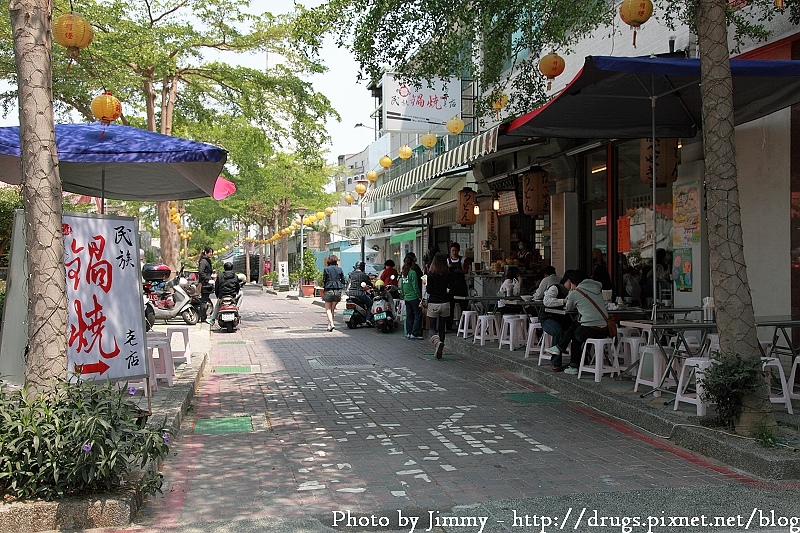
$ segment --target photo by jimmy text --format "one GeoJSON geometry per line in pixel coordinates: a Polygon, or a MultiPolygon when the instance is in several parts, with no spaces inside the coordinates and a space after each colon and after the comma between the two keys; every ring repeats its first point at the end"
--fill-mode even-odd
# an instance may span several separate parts
{"type": "Polygon", "coordinates": [[[489,516],[458,516],[448,515],[439,511],[431,511],[413,514],[401,510],[383,515],[375,514],[360,514],[347,511],[333,511],[331,526],[335,528],[353,528],[376,529],[393,527],[409,533],[422,532],[429,532],[436,528],[469,528],[464,531],[482,533],[489,520],[489,516]]]}

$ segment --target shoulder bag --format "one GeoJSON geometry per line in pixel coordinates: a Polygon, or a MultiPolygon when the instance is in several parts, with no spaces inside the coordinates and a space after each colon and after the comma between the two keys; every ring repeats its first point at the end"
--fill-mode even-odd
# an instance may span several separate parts
{"type": "Polygon", "coordinates": [[[609,332],[609,337],[615,338],[617,334],[617,330],[616,323],[609,318],[608,314],[601,309],[592,298],[591,298],[582,291],[576,288],[575,290],[585,297],[599,311],[604,318],[609,332]]]}

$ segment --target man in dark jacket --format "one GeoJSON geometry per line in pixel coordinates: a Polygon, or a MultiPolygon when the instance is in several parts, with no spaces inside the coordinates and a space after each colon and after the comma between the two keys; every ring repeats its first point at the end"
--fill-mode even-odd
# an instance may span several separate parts
{"type": "Polygon", "coordinates": [[[214,251],[209,247],[205,247],[198,261],[198,277],[200,285],[201,295],[201,305],[198,313],[200,321],[206,321],[207,317],[207,311],[212,305],[210,297],[211,293],[215,290],[212,282],[213,268],[211,262],[211,257],[214,251]]]}
{"type": "Polygon", "coordinates": [[[232,297],[238,307],[240,300],[240,289],[243,284],[243,277],[233,271],[233,266],[231,262],[226,262],[223,266],[224,270],[217,278],[214,287],[214,292],[217,297],[217,301],[213,311],[212,317],[209,319],[209,323],[213,324],[218,314],[220,303],[224,297],[232,297]]]}

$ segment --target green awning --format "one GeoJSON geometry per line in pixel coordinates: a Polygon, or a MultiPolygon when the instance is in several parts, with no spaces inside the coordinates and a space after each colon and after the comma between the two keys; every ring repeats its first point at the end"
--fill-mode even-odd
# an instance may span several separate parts
{"type": "Polygon", "coordinates": [[[399,234],[394,235],[390,237],[390,244],[397,244],[402,242],[411,241],[415,240],[418,230],[414,228],[413,230],[409,230],[399,234]]]}

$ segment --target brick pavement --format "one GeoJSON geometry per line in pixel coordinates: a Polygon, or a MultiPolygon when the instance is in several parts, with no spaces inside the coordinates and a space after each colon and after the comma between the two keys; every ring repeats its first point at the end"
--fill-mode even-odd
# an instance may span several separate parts
{"type": "Polygon", "coordinates": [[[702,458],[662,440],[607,420],[524,380],[447,350],[444,361],[433,360],[430,343],[365,329],[325,331],[324,310],[306,299],[298,301],[249,289],[243,303],[241,328],[232,334],[213,331],[210,363],[169,459],[164,463],[165,495],[151,498],[137,521],[142,527],[167,529],[191,522],[238,520],[271,517],[330,516],[333,511],[396,513],[395,509],[445,509],[495,500],[663,489],[715,487],[751,481],[724,466],[702,458]],[[214,434],[198,434],[194,428],[223,417],[250,417],[249,431],[214,434]],[[530,401],[549,400],[538,403],[515,403],[507,394],[530,401]],[[252,372],[236,373],[222,367],[248,367],[252,372]]]}

